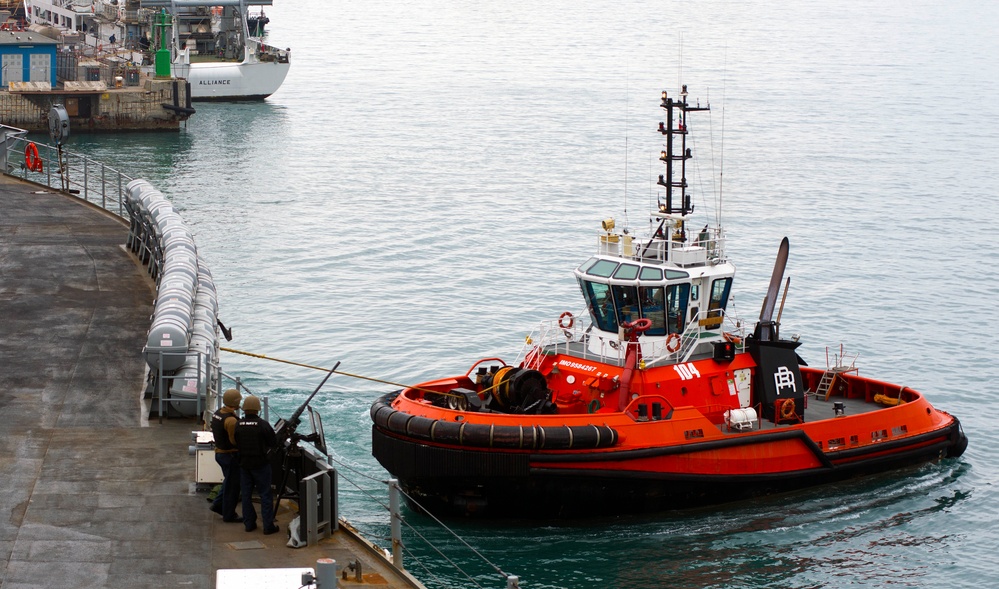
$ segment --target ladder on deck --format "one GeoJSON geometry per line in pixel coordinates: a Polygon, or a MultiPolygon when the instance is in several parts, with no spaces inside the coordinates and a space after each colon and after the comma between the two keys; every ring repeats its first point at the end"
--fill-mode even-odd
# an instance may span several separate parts
{"type": "Polygon", "coordinates": [[[827,367],[820,380],[816,388],[815,395],[816,398],[822,397],[827,401],[832,393],[835,382],[840,374],[852,372],[859,372],[854,363],[859,355],[855,356],[849,366],[843,364],[842,346],[840,346],[840,354],[834,357],[836,364],[829,368],[827,347],[827,367]]]}

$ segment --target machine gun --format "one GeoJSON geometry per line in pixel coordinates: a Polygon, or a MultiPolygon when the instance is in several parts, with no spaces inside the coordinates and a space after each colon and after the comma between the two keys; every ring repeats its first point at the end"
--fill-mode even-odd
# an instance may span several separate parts
{"type": "MultiPolygon", "coordinates": [[[[279,449],[286,446],[290,443],[295,443],[300,440],[303,440],[315,443],[321,438],[321,431],[315,431],[311,434],[304,436],[297,434],[297,429],[300,424],[302,414],[307,409],[309,404],[325,383],[336,371],[340,364],[338,361],[310,396],[296,410],[287,420],[283,419],[279,419],[274,427],[279,449]]],[[[321,450],[325,453],[324,446],[321,450]]]]}
{"type": "Polygon", "coordinates": [[[278,447],[271,457],[271,465],[276,475],[280,474],[278,490],[275,502],[275,511],[283,498],[298,497],[298,481],[316,472],[315,457],[312,452],[308,457],[299,445],[300,440],[309,442],[321,452],[325,461],[327,453],[320,415],[310,408],[309,404],[329,378],[334,374],[341,363],[337,362],[316,389],[287,420],[279,419],[274,427],[278,447]],[[303,436],[297,432],[303,412],[309,409],[313,432],[303,436]]]}

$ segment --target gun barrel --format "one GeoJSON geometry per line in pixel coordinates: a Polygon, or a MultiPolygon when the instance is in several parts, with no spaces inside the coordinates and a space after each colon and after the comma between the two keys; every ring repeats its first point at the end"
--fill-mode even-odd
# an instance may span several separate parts
{"type": "Polygon", "coordinates": [[[306,400],[292,415],[287,421],[287,422],[292,429],[296,428],[299,422],[301,415],[311,401],[330,377],[334,374],[341,362],[337,361],[333,368],[329,371],[323,380],[314,391],[306,400]]]}

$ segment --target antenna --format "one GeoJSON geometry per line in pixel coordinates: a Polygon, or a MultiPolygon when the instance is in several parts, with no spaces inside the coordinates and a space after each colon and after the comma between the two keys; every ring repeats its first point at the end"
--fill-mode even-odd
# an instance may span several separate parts
{"type": "Polygon", "coordinates": [[[629,128],[630,120],[629,116],[630,98],[630,71],[626,76],[626,119],[625,142],[625,168],[624,191],[624,207],[625,227],[629,227],[628,210],[628,191],[629,163],[629,128]]]}
{"type": "Polygon", "coordinates": [[[719,174],[718,199],[718,204],[716,212],[716,226],[721,228],[721,221],[723,201],[723,183],[724,161],[725,114],[725,102],[727,82],[727,42],[724,49],[723,67],[722,111],[721,135],[719,174]]]}

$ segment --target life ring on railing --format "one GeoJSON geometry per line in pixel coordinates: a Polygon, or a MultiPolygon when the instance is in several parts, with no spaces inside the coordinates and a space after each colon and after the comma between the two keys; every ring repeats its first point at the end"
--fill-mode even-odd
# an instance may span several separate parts
{"type": "Polygon", "coordinates": [[[742,343],[742,338],[732,333],[728,332],[723,332],[723,339],[728,342],[738,345],[742,343]]]}
{"type": "Polygon", "coordinates": [[[574,321],[575,319],[572,313],[568,311],[564,311],[560,316],[558,322],[559,327],[563,329],[571,329],[574,325],[574,321]]]}
{"type": "Polygon", "coordinates": [[[667,338],[665,344],[665,348],[667,352],[672,353],[676,352],[680,348],[681,342],[681,338],[679,334],[675,333],[671,333],[667,338]]]}
{"type": "Polygon", "coordinates": [[[37,147],[33,142],[29,142],[25,149],[25,163],[28,170],[35,172],[43,172],[43,164],[42,160],[39,156],[39,153],[37,147]]]}

